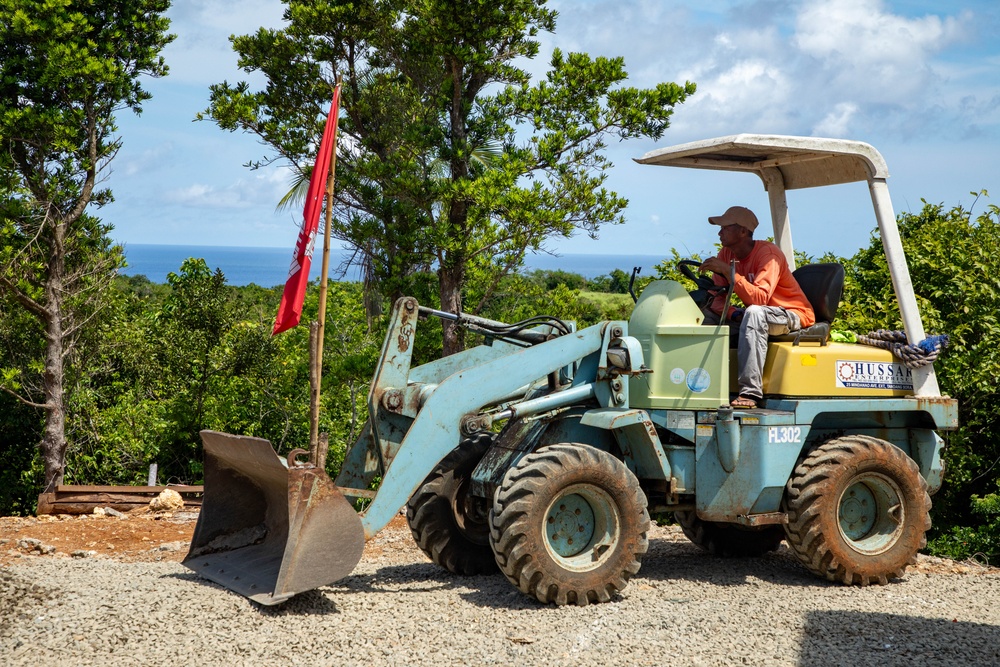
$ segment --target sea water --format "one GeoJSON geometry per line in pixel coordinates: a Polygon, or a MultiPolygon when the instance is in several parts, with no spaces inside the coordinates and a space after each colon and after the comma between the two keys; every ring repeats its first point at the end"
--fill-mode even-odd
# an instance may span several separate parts
{"type": "MultiPolygon", "coordinates": [[[[293,252],[292,248],[125,244],[125,253],[128,264],[121,272],[124,276],[144,275],[154,283],[165,283],[169,272],[178,272],[183,261],[188,258],[203,258],[211,270],[221,269],[230,285],[242,286],[253,283],[267,288],[284,284],[287,279],[293,252]]],[[[656,264],[662,261],[665,257],[654,255],[567,254],[559,255],[537,254],[527,256],[522,273],[537,270],[560,270],[581,275],[587,278],[608,275],[616,268],[631,274],[633,267],[642,267],[642,276],[652,275],[656,264]]],[[[357,266],[348,267],[345,271],[338,269],[350,255],[347,251],[333,250],[330,259],[330,279],[356,281],[361,278],[357,266]]],[[[310,269],[311,280],[320,276],[320,264],[318,254],[310,269]]]]}
{"type": "MultiPolygon", "coordinates": [[[[181,262],[190,257],[202,258],[211,270],[221,269],[229,285],[248,285],[252,283],[266,287],[285,284],[292,258],[292,248],[259,248],[220,246],[154,245],[130,243],[125,245],[125,256],[129,265],[120,271],[126,276],[143,275],[156,283],[166,283],[168,273],[180,271],[181,262]]],[[[652,275],[654,266],[664,259],[658,255],[602,255],[567,254],[563,255],[529,255],[521,272],[529,272],[536,269],[552,271],[560,270],[579,274],[587,278],[608,275],[616,268],[631,274],[633,266],[642,266],[642,276],[652,275]]],[[[345,250],[333,250],[330,256],[330,278],[336,280],[360,280],[360,272],[356,266],[347,267],[346,272],[341,267],[349,255],[345,250]]],[[[317,255],[309,271],[310,279],[319,278],[320,263],[317,255]]]]}

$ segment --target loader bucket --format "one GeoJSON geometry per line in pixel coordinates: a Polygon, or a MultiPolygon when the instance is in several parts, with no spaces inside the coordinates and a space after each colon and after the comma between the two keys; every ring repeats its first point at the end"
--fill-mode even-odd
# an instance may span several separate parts
{"type": "Polygon", "coordinates": [[[324,471],[310,465],[284,464],[266,440],[211,431],[201,431],[204,448],[204,496],[201,511],[184,565],[206,578],[264,605],[278,604],[301,592],[336,581],[350,573],[361,558],[365,540],[360,517],[324,471]]]}

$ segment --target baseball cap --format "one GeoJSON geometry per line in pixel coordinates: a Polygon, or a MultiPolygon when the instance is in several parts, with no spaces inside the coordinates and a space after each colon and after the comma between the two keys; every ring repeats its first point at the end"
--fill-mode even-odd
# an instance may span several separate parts
{"type": "Polygon", "coordinates": [[[740,206],[732,206],[723,215],[709,217],[708,220],[711,224],[722,226],[739,225],[751,231],[755,230],[759,223],[757,218],[753,212],[747,208],[740,206]]]}

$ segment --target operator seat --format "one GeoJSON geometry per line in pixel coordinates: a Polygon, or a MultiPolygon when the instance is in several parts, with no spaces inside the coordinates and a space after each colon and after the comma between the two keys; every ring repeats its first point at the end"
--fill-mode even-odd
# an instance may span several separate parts
{"type": "Polygon", "coordinates": [[[805,264],[792,272],[813,308],[817,322],[811,326],[791,333],[768,337],[774,341],[791,341],[796,346],[801,342],[818,342],[822,346],[829,342],[831,323],[835,318],[843,291],[845,274],[843,266],[838,263],[805,264]]]}

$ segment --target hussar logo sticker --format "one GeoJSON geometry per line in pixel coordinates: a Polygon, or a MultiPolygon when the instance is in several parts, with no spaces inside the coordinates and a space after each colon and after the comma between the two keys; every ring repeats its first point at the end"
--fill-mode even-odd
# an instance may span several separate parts
{"type": "Polygon", "coordinates": [[[835,365],[836,371],[836,386],[840,388],[856,388],[902,390],[913,390],[912,371],[900,363],[847,360],[838,360],[835,365]]]}

